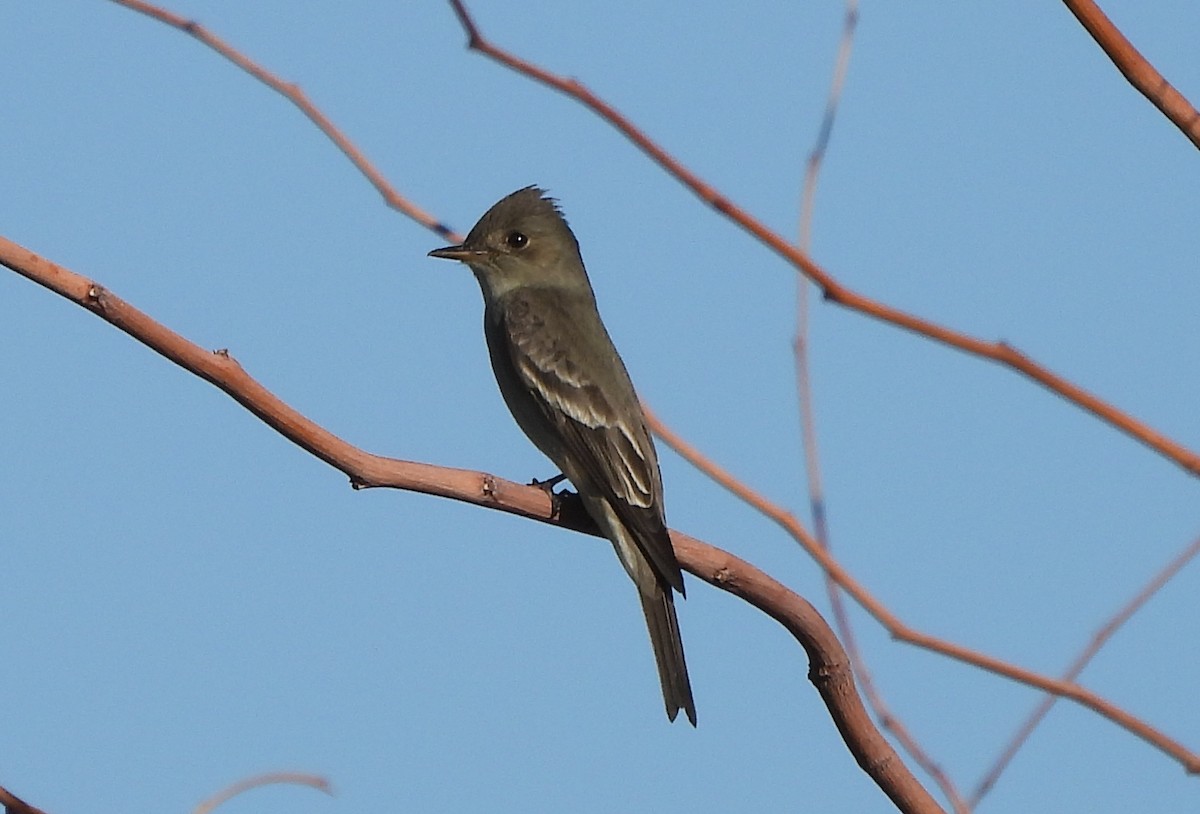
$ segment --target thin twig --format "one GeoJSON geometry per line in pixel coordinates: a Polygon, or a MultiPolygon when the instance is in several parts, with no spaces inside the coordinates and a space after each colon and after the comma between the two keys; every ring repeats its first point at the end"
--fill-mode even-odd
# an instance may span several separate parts
{"type": "Polygon", "coordinates": [[[308,786],[332,796],[332,789],[326,778],[316,775],[293,772],[275,772],[256,775],[236,782],[197,805],[192,814],[208,814],[228,800],[249,790],[269,785],[282,784],[291,784],[308,786]]]}
{"type": "MultiPolygon", "coordinates": [[[[1089,642],[1063,674],[1062,681],[1074,681],[1091,660],[1123,624],[1127,621],[1200,552],[1200,536],[1175,557],[1095,633],[1089,642]]],[[[987,771],[970,796],[970,806],[976,806],[995,784],[1012,759],[1057,700],[1055,695],[1047,695],[1039,703],[1020,727],[992,767],[987,771]]]]}
{"type": "Polygon", "coordinates": [[[297,84],[285,81],[252,60],[198,23],[142,0],[110,0],[115,3],[145,15],[190,35],[290,101],[325,134],[381,194],[387,205],[448,240],[460,240],[452,229],[399,194],[365,156],[357,146],[316,107],[297,84]]]}
{"type": "MultiPolygon", "coordinates": [[[[849,655],[864,698],[882,727],[893,734],[901,746],[934,781],[958,814],[968,814],[969,809],[953,781],[938,762],[932,758],[889,706],[875,682],[863,653],[859,647],[846,603],[836,581],[826,573],[824,579],[835,628],[849,655]]],[[[827,550],[831,549],[826,498],[824,491],[818,441],[809,352],[810,316],[809,280],[802,275],[797,275],[797,327],[793,345],[800,426],[813,531],[817,542],[827,550]]],[[[816,140],[807,160],[799,218],[799,248],[806,253],[811,252],[811,234],[816,192],[823,160],[830,143],[852,51],[858,16],[858,0],[847,0],[842,31],[824,112],[816,140]]]]}

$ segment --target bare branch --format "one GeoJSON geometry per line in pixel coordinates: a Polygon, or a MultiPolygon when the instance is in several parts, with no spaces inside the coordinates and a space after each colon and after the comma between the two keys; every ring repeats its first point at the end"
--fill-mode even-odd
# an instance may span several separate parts
{"type": "Polygon", "coordinates": [[[727,490],[775,522],[794,538],[820,566],[895,638],[1074,701],[1100,714],[1179,761],[1189,773],[1200,773],[1200,756],[1146,723],[1095,693],[1076,684],[1051,678],[968,648],[910,628],[851,576],[792,514],[745,485],[659,422],[650,411],[646,412],[653,429],[673,449],[727,490]]]}
{"type": "MultiPolygon", "coordinates": [[[[469,37],[471,47],[584,103],[620,130],[696,194],[788,260],[822,288],[826,298],[860,312],[1015,369],[1170,458],[1192,474],[1200,473],[1200,456],[1044,368],[1002,342],[986,342],[915,317],[846,289],[819,267],[805,253],[786,243],[682,166],[630,124],[624,117],[576,81],[556,77],[487,43],[461,2],[450,0],[469,37]]],[[[147,342],[155,350],[215,384],[291,440],[350,475],[354,487],[390,486],[463,500],[588,532],[586,516],[551,518],[549,502],[544,494],[480,473],[383,458],[356,449],[296,413],[255,382],[223,351],[212,353],[190,346],[213,363],[193,367],[171,354],[180,350],[172,341],[161,348],[147,342]],[[294,436],[285,429],[292,420],[302,423],[294,436]]],[[[190,34],[290,100],[340,148],[392,206],[434,232],[458,240],[449,228],[397,194],[356,148],[295,86],[269,73],[199,25],[140,0],[112,0],[190,34]]],[[[1131,82],[1195,141],[1196,111],[1153,70],[1092,3],[1064,0],[1131,82]],[[1135,80],[1083,16],[1091,9],[1106,25],[1159,82],[1161,100],[1182,100],[1190,114],[1190,130],[1182,124],[1156,98],[1135,80]]],[[[89,284],[81,296],[37,280],[141,339],[122,320],[137,330],[156,328],[185,344],[191,344],[136,311],[99,285],[89,284]]],[[[941,649],[939,640],[911,631],[895,619],[894,636],[962,659],[957,653],[941,649]]],[[[1181,760],[1190,771],[1197,771],[1196,758],[1172,742],[1179,754],[1130,726],[1131,730],[1181,760]]],[[[720,587],[738,593],[720,582],[715,572],[708,578],[683,561],[684,567],[720,587]]],[[[1004,675],[1005,671],[967,658],[963,659],[1004,675]]],[[[969,655],[973,651],[944,643],[969,655]]],[[[1073,684],[1064,685],[1090,695],[1073,684]]]]}
{"type": "MultiPolygon", "coordinates": [[[[835,628],[850,657],[865,700],[884,729],[892,733],[905,751],[933,780],[958,814],[968,814],[968,807],[953,781],[942,767],[922,746],[885,701],[860,650],[843,594],[832,577],[826,573],[824,579],[835,628]]],[[[800,274],[797,278],[797,325],[793,345],[801,435],[813,531],[819,544],[827,549],[831,548],[817,434],[809,352],[810,282],[800,274]]],[[[818,179],[825,154],[830,143],[852,51],[859,13],[857,0],[847,0],[843,20],[843,25],[824,113],[815,142],[806,162],[799,217],[799,248],[806,253],[810,252],[812,223],[818,179]]]]}
{"type": "MultiPolygon", "coordinates": [[[[215,385],[287,439],[348,475],[355,488],[384,486],[443,497],[503,511],[582,532],[597,534],[581,505],[555,511],[548,493],[539,487],[519,485],[488,474],[375,456],[351,445],[292,409],[250,376],[226,351],[207,351],[150,318],[102,286],[0,237],[0,264],[82,306],[180,366],[215,385]]],[[[903,812],[936,812],[941,810],[874,726],[856,692],[849,660],[831,629],[808,602],[760,570],[729,553],[672,530],[672,538],[681,566],[697,577],[752,604],[787,628],[809,654],[809,675],[857,762],[903,812]]]]}
{"type": "MultiPolygon", "coordinates": [[[[1130,618],[1185,566],[1200,553],[1200,536],[1175,557],[1095,633],[1092,638],[1064,673],[1062,679],[1066,681],[1074,681],[1091,660],[1124,623],[1130,618]]],[[[975,807],[992,788],[1017,752],[1057,701],[1057,696],[1050,695],[1043,698],[1019,728],[1013,738],[992,767],[979,782],[970,798],[970,806],[975,807]]]]}
{"type": "MultiPolygon", "coordinates": [[[[1140,440],[1193,473],[1200,471],[1200,456],[1042,368],[1005,343],[988,343],[950,331],[870,300],[839,285],[804,254],[739,209],[671,157],[610,106],[574,80],[560,78],[491,45],[482,36],[463,4],[458,0],[450,3],[468,35],[469,46],[584,103],[616,127],[652,158],[702,198],[792,262],[824,290],[826,298],[986,358],[1008,364],[1140,440]]],[[[355,165],[371,179],[382,177],[310,103],[300,104],[287,85],[197,25],[140,0],[112,0],[167,23],[190,34],[201,30],[204,42],[298,104],[339,147],[354,159],[355,165]]],[[[499,495],[504,482],[485,474],[460,471],[461,481],[449,487],[444,481],[446,473],[455,471],[434,467],[426,493],[477,502],[466,495],[490,494],[493,507],[545,520],[550,509],[544,494],[535,496],[529,506],[518,505],[521,495],[499,495]]],[[[942,651],[940,640],[912,631],[897,621],[892,634],[912,643],[928,642],[926,646],[959,659],[956,650],[973,655],[972,651],[947,643],[942,651]]],[[[1178,758],[1194,772],[1198,761],[1191,753],[1163,736],[1156,737],[1138,734],[1178,758]]],[[[1015,667],[1012,677],[1045,688],[1054,686],[1055,681],[1015,667]]],[[[427,465],[381,458],[356,450],[358,454],[378,463],[409,466],[413,474],[427,465]]],[[[979,654],[983,662],[966,660],[1004,675],[1005,662],[979,654]]],[[[419,223],[440,233],[443,228],[436,219],[411,215],[419,223]]],[[[877,619],[892,618],[881,604],[871,598],[876,608],[866,607],[877,619]]],[[[354,485],[411,487],[386,481],[357,480],[354,485]]],[[[654,419],[655,431],[666,440],[670,430],[654,419]]],[[[851,579],[844,571],[840,576],[830,573],[839,584],[851,579]]],[[[1131,718],[1132,725],[1154,733],[1148,726],[1131,718]]],[[[575,518],[579,526],[590,526],[585,516],[575,518]]]]}
{"type": "Polygon", "coordinates": [[[576,80],[553,74],[498,47],[483,37],[461,0],[449,0],[468,34],[468,47],[530,78],[576,99],[614,127],[659,165],[716,210],[727,217],[799,270],[821,289],[827,300],[973,355],[1001,364],[1021,373],[1054,393],[1105,421],[1176,463],[1192,475],[1200,475],[1200,455],[1098,397],[1046,368],[1006,342],[983,340],[913,315],[853,291],[839,282],[801,250],[742,209],[674,158],[614,108],[576,80]]]}
{"type": "Polygon", "coordinates": [[[193,810],[193,814],[208,814],[228,800],[249,790],[267,785],[284,784],[304,785],[331,795],[332,791],[330,784],[324,777],[310,774],[293,772],[272,772],[253,776],[236,782],[199,804],[193,810]]]}
{"type": "Polygon", "coordinates": [[[462,238],[447,226],[396,192],[390,184],[357,147],[309,99],[297,84],[284,81],[228,44],[198,23],[141,0],[112,0],[112,2],[143,14],[188,34],[215,51],[261,82],[291,101],[337,146],[383,197],[388,206],[400,212],[426,228],[452,241],[458,241],[462,238]]]}
{"type": "Polygon", "coordinates": [[[14,795],[5,788],[0,785],[0,805],[3,805],[5,814],[45,814],[47,813],[27,803],[14,795]]]}
{"type": "Polygon", "coordinates": [[[1200,147],[1200,112],[1152,66],[1092,0],[1062,0],[1132,86],[1143,95],[1171,121],[1195,146],[1200,147]]]}

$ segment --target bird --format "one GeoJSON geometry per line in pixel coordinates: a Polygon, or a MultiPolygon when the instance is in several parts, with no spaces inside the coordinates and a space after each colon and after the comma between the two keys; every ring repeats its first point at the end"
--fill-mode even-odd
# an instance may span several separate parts
{"type": "Polygon", "coordinates": [[[555,199],[537,186],[524,187],[499,200],[478,221],[461,244],[432,250],[429,256],[466,263],[479,284],[484,299],[484,333],[492,368],[503,399],[519,427],[574,486],[586,511],[613,546],[622,565],[637,588],[656,661],[667,717],[673,722],[681,709],[694,728],[696,713],[674,601],[675,591],[685,597],[683,574],[673,549],[664,513],[662,480],[656,450],[631,378],[602,321],[577,240],[555,199]]]}

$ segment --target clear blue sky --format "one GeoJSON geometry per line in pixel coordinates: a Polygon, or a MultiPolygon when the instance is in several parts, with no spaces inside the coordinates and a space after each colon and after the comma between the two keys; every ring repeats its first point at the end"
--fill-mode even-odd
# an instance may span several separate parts
{"type": "MultiPolygon", "coordinates": [[[[288,787],[256,791],[223,812],[554,812],[787,810],[889,812],[890,805],[852,761],[809,682],[804,654],[774,622],[695,580],[679,610],[701,726],[667,725],[638,604],[607,543],[511,517],[404,492],[350,490],[343,476],[279,438],[226,396],[66,301],[10,273],[0,274],[0,654],[0,783],[51,812],[183,812],[236,778],[274,768],[326,774],[338,797],[288,787]]],[[[553,473],[512,422],[495,390],[481,339],[479,291],[467,272],[424,256],[444,241],[385,208],[376,193],[292,106],[187,36],[107,2],[10,2],[0,3],[0,233],[95,280],[204,347],[224,347],[278,396],[344,438],[374,453],[492,472],[519,481],[553,473]]],[[[890,303],[989,339],[1002,338],[1194,449],[1200,446],[1197,241],[1200,154],[1115,72],[1061,3],[866,4],[815,218],[813,255],[843,282],[890,303]]],[[[605,318],[644,396],[673,427],[767,495],[806,515],[793,371],[794,272],[680,188],[589,112],[471,53],[443,3],[182,2],[172,4],[308,92],[404,194],[461,230],[506,192],[536,182],[557,194],[580,239],[605,318]]],[[[1013,373],[818,302],[813,316],[814,376],[834,544],[846,566],[912,625],[1048,674],[1061,671],[1098,625],[1200,530],[1197,484],[1171,463],[1013,373]]],[[[803,162],[817,130],[841,24],[841,3],[610,3],[477,3],[480,23],[497,42],[594,88],[729,196],[787,235],[795,233],[803,162]]],[[[1200,788],[1176,763],[1089,711],[1059,704],[981,811],[1195,812],[1200,788]]],[[[893,706],[946,769],[968,789],[1037,698],[1034,691],[899,644],[856,612],[864,648],[893,706]]],[[[1192,566],[1125,628],[1084,675],[1083,683],[1200,750],[1199,568],[1192,566]]],[[[663,450],[670,524],[759,564],[824,608],[819,570],[787,537],[663,450]]],[[[1200,4],[1105,2],[1131,39],[1193,100],[1200,98],[1200,4]]]]}

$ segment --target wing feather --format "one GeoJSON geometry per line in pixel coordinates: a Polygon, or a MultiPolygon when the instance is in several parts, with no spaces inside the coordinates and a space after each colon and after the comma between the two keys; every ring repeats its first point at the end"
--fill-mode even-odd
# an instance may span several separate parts
{"type": "Polygon", "coordinates": [[[543,416],[557,429],[567,461],[555,461],[567,474],[585,477],[587,483],[574,483],[579,490],[595,489],[610,503],[664,584],[683,592],[682,574],[669,539],[662,510],[662,485],[653,444],[624,366],[599,322],[588,328],[598,328],[603,347],[582,344],[596,341],[595,331],[582,332],[579,325],[568,322],[553,302],[533,302],[538,293],[529,290],[509,299],[501,314],[501,330],[506,334],[513,367],[529,390],[543,416]],[[599,351],[600,358],[611,354],[611,364],[616,366],[617,376],[602,387],[581,356],[579,348],[599,351]]]}

